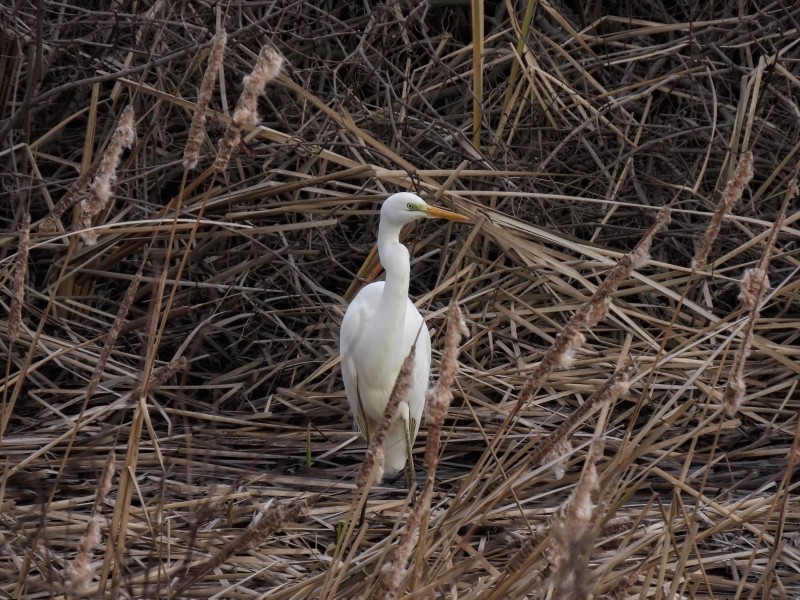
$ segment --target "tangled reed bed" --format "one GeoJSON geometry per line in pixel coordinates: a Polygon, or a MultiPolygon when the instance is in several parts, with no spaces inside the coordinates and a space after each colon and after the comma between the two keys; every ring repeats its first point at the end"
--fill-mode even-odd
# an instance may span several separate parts
{"type": "MultiPolygon", "coordinates": [[[[197,3],[116,4],[113,11],[40,1],[0,7],[2,38],[0,85],[4,233],[0,236],[3,372],[0,589],[4,597],[386,598],[386,570],[417,495],[398,484],[354,485],[367,444],[354,433],[338,373],[337,326],[374,238],[379,199],[406,188],[476,218],[474,226],[418,225],[410,234],[413,295],[434,333],[434,375],[438,375],[448,303],[457,302],[467,327],[430,501],[399,587],[406,597],[794,598],[800,595],[800,517],[796,494],[800,354],[797,201],[790,193],[798,159],[800,55],[797,40],[800,7],[789,1],[764,5],[707,3],[697,10],[665,3],[530,3],[509,15],[507,4],[277,2],[219,6],[197,3]],[[266,43],[286,58],[283,71],[259,100],[260,120],[235,122],[244,138],[223,170],[213,168],[219,140],[230,128],[243,82],[266,43]],[[108,199],[81,230],[79,219],[123,111],[131,106],[135,137],[121,155],[108,199]],[[205,121],[196,170],[184,170],[183,157],[216,27],[227,30],[227,43],[205,121]],[[753,152],[752,177],[721,222],[705,265],[692,259],[744,151],[753,152]],[[768,280],[760,302],[749,308],[738,299],[743,272],[762,264],[768,280]],[[671,223],[654,234],[648,257],[626,258],[667,205],[671,223]],[[573,355],[569,368],[544,372],[548,350],[561,344],[573,355]],[[581,308],[599,288],[612,296],[606,316],[581,308]],[[740,364],[742,389],[739,407],[722,403],[740,364]],[[626,260],[633,266],[613,287],[602,283],[626,260]],[[42,226],[61,200],[64,215],[42,226]]],[[[415,452],[420,467],[429,429],[423,424],[415,452]]]]}

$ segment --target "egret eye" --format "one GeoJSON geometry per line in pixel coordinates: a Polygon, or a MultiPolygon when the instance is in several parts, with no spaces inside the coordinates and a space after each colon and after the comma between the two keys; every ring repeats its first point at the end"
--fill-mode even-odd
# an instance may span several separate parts
{"type": "Polygon", "coordinates": [[[407,205],[407,209],[409,210],[413,210],[413,205],[412,203],[408,203],[407,205]]]}

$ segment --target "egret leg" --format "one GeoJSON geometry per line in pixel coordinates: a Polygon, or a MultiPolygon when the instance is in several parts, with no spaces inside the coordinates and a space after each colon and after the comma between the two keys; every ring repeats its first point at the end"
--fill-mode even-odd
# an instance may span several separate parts
{"type": "Polygon", "coordinates": [[[416,475],[412,452],[413,446],[412,433],[416,427],[416,421],[412,418],[404,420],[407,457],[405,472],[406,485],[409,490],[416,481],[416,475]]]}

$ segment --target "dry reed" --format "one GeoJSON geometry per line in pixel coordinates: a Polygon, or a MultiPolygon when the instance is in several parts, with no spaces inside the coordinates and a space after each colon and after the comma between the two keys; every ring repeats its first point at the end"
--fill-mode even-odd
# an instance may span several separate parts
{"type": "Polygon", "coordinates": [[[701,270],[706,264],[711,247],[718,235],[723,220],[741,198],[745,187],[753,177],[753,152],[747,151],[742,156],[732,176],[728,181],[718,204],[695,254],[692,263],[692,269],[701,270]]]}
{"type": "Polygon", "coordinates": [[[22,321],[22,313],[25,295],[25,286],[28,268],[28,261],[30,242],[30,215],[26,212],[23,217],[23,222],[19,232],[19,240],[17,246],[17,252],[15,260],[14,283],[8,319],[8,336],[10,345],[16,342],[19,338],[22,321]]]}
{"type": "Polygon", "coordinates": [[[565,419],[541,444],[530,456],[527,462],[531,465],[544,462],[543,458],[552,455],[555,449],[564,444],[567,437],[576,424],[596,408],[604,404],[613,402],[627,394],[629,387],[629,377],[634,365],[630,363],[626,363],[618,368],[611,377],[606,380],[594,393],[565,419]]]}
{"type": "Polygon", "coordinates": [[[441,435],[448,409],[453,398],[452,387],[458,372],[458,356],[460,340],[469,334],[460,309],[456,303],[452,302],[448,311],[447,330],[440,374],[436,384],[428,393],[426,399],[428,435],[425,453],[426,480],[417,502],[412,509],[401,532],[399,541],[382,567],[379,583],[370,597],[376,600],[393,600],[398,597],[403,580],[407,572],[406,566],[413,548],[419,536],[419,528],[423,518],[430,511],[441,444],[441,435]]]}
{"type": "Polygon", "coordinates": [[[122,331],[125,324],[125,319],[130,309],[141,281],[142,275],[139,271],[130,284],[121,302],[115,318],[105,339],[103,347],[98,358],[86,389],[86,396],[87,400],[93,395],[98,386],[107,363],[112,353],[118,337],[122,331]]]}
{"type": "Polygon", "coordinates": [[[592,495],[598,488],[598,478],[596,464],[602,456],[604,447],[603,439],[598,437],[593,441],[578,483],[570,496],[554,515],[550,524],[551,543],[548,555],[555,598],[587,598],[589,590],[587,565],[594,543],[594,523],[596,519],[592,495]]]}
{"type": "MultiPolygon", "coordinates": [[[[629,362],[618,368],[613,375],[609,378],[577,409],[570,414],[559,427],[550,434],[530,455],[525,464],[520,465],[520,469],[525,470],[536,464],[545,464],[558,455],[558,449],[573,445],[569,436],[573,428],[585,417],[596,408],[604,404],[613,402],[627,394],[629,385],[629,376],[633,366],[629,362]]],[[[541,541],[541,537],[537,535],[527,537],[521,548],[512,556],[506,568],[507,574],[517,571],[528,561],[533,551],[541,541]]],[[[586,470],[591,463],[587,462],[584,471],[587,478],[596,477],[596,472],[586,470]]],[[[602,452],[602,445],[594,446],[592,452],[599,457],[602,452]]],[[[585,501],[588,482],[581,490],[580,500],[585,501]]],[[[594,443],[599,444],[603,441],[598,438],[594,443]]],[[[572,496],[580,495],[575,491],[572,496]]],[[[570,505],[568,501],[564,506],[570,505]]]]}
{"type": "Polygon", "coordinates": [[[185,168],[190,170],[195,168],[199,159],[200,150],[205,133],[205,124],[207,111],[219,70],[222,64],[227,36],[224,27],[220,26],[214,37],[211,50],[199,91],[185,147],[183,160],[185,168]]]}
{"type": "MultiPolygon", "coordinates": [[[[595,422],[605,422],[606,460],[598,464],[603,519],[629,525],[601,528],[588,567],[594,597],[800,598],[796,511],[798,446],[797,200],[793,202],[766,269],[771,288],[763,300],[745,370],[746,399],[738,418],[718,417],[728,369],[743,335],[746,311],[731,311],[732,279],[756,264],[777,211],[800,137],[796,85],[800,46],[792,43],[800,6],[781,0],[770,10],[731,11],[726,3],[631,2],[611,4],[529,2],[517,12],[499,8],[486,15],[480,148],[471,143],[473,45],[465,10],[453,6],[332,3],[248,3],[245,11],[188,2],[161,2],[154,21],[134,7],[113,13],[43,0],[36,10],[0,11],[0,113],[0,188],[7,197],[0,246],[0,306],[10,307],[22,205],[41,230],[50,210],[84,198],[115,123],[96,139],[85,139],[93,119],[135,97],[138,142],[120,166],[115,231],[89,250],[65,236],[31,236],[21,337],[8,352],[6,317],[0,316],[7,368],[0,382],[4,429],[0,443],[0,596],[12,598],[67,595],[64,577],[89,520],[95,481],[111,446],[119,459],[120,491],[108,495],[131,516],[120,515],[110,540],[104,523],[94,563],[106,545],[110,552],[84,597],[168,597],[179,580],[251,525],[254,502],[290,502],[324,490],[308,517],[271,536],[255,551],[244,546],[177,596],[184,598],[358,598],[374,588],[411,508],[406,487],[387,483],[362,494],[352,480],[367,447],[352,430],[334,347],[342,296],[374,240],[373,200],[408,187],[479,217],[470,230],[421,221],[409,232],[412,292],[434,332],[434,363],[444,335],[444,298],[457,297],[472,335],[460,352],[459,390],[448,411],[430,510],[423,518],[402,588],[404,596],[492,600],[549,598],[548,518],[576,486],[595,422]],[[211,102],[230,115],[264,40],[277,40],[294,72],[259,101],[260,126],[247,131],[247,154],[215,184],[213,167],[180,188],[188,119],[198,93],[197,52],[224,21],[230,40],[211,102]],[[673,206],[671,230],[653,243],[653,262],[621,284],[579,331],[588,339],[572,369],[552,372],[513,422],[505,420],[535,362],[628,248],[633,248],[663,203],[673,206]],[[531,457],[610,375],[610,367],[631,356],[641,370],[634,397],[596,408],[565,433],[574,446],[560,481],[531,457]],[[755,177],[723,223],[700,279],[687,270],[739,156],[730,153],[737,145],[753,151],[755,177]],[[146,275],[82,418],[86,390],[133,273],[146,275]],[[135,393],[142,374],[180,354],[192,357],[181,374],[144,395],[135,393]],[[81,148],[99,145],[92,164],[80,171],[81,148]],[[505,568],[520,546],[529,548],[518,570],[505,568]],[[175,295],[155,294],[164,278],[175,295]],[[612,299],[614,318],[599,321],[612,299]]],[[[209,106],[206,128],[215,152],[198,160],[211,165],[227,122],[209,106]]]]}
{"type": "Polygon", "coordinates": [[[164,366],[154,371],[149,383],[148,389],[158,388],[177,373],[185,370],[188,364],[188,360],[185,355],[174,359],[164,366]]]}
{"type": "Polygon", "coordinates": [[[518,396],[516,410],[520,409],[527,404],[542,384],[549,373],[556,368],[570,366],[575,352],[586,339],[579,330],[584,327],[593,327],[601,321],[607,313],[611,297],[615,293],[621,282],[628,278],[633,270],[640,268],[649,260],[649,250],[655,234],[669,223],[669,210],[665,208],[660,211],[655,221],[631,252],[622,256],[593,294],[591,298],[576,311],[546,351],[540,363],[527,378],[518,396]]]}
{"type": "Polygon", "coordinates": [[[95,175],[104,157],[103,155],[97,155],[89,166],[69,187],[47,216],[38,223],[38,230],[43,233],[51,233],[56,232],[60,219],[66,211],[76,204],[80,199],[79,193],[95,175]]]}
{"type": "Polygon", "coordinates": [[[224,564],[229,557],[243,549],[254,549],[263,543],[273,534],[292,522],[306,515],[308,511],[319,499],[317,494],[293,501],[287,506],[273,499],[269,507],[261,508],[248,528],[236,538],[232,540],[210,558],[188,572],[181,580],[176,583],[172,597],[178,596],[191,585],[224,564]]]}
{"type": "Polygon", "coordinates": [[[213,166],[216,171],[223,171],[227,165],[234,151],[239,144],[242,127],[254,127],[258,120],[257,109],[257,100],[264,92],[266,85],[280,74],[283,63],[283,57],[271,46],[267,45],[262,47],[255,65],[250,75],[244,77],[243,84],[244,88],[240,96],[232,116],[232,120],[220,142],[217,156],[213,166]]]}
{"type": "MultiPolygon", "coordinates": [[[[771,255],[781,230],[785,223],[787,211],[790,203],[799,193],[797,179],[793,178],[790,182],[781,207],[770,230],[761,255],[755,267],[746,271],[741,284],[740,298],[743,310],[747,311],[746,322],[740,343],[730,368],[727,382],[723,395],[723,405],[727,414],[732,417],[739,409],[746,393],[747,387],[744,375],[744,370],[753,342],[755,326],[760,314],[763,299],[769,287],[767,272],[771,255]]],[[[800,164],[795,170],[794,178],[800,170],[800,164]]]]}
{"type": "Polygon", "coordinates": [[[78,225],[82,230],[80,234],[82,239],[86,245],[95,245],[97,241],[97,234],[92,228],[94,218],[108,206],[112,198],[112,193],[117,177],[117,170],[123,150],[132,147],[135,137],[133,107],[129,105],[124,109],[107,148],[101,160],[94,178],[90,186],[88,196],[81,201],[78,225]]]}
{"type": "Polygon", "coordinates": [[[66,570],[66,579],[69,583],[68,592],[70,596],[80,596],[86,591],[94,574],[94,567],[92,563],[92,554],[99,544],[101,539],[101,514],[102,507],[111,489],[115,470],[116,457],[113,448],[108,454],[101,474],[98,480],[94,501],[84,533],[80,540],[76,557],[66,570]]]}
{"type": "Polygon", "coordinates": [[[629,591],[630,589],[636,581],[638,573],[637,574],[624,576],[616,585],[607,592],[596,597],[596,600],[623,600],[629,597],[629,591]]]}

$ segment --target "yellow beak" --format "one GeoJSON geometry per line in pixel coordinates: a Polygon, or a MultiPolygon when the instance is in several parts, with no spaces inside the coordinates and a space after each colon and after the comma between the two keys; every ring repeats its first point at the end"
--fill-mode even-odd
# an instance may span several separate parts
{"type": "Polygon", "coordinates": [[[425,214],[429,217],[434,218],[442,218],[454,221],[465,222],[470,222],[473,220],[466,216],[444,209],[432,206],[428,206],[425,210],[425,214]]]}

